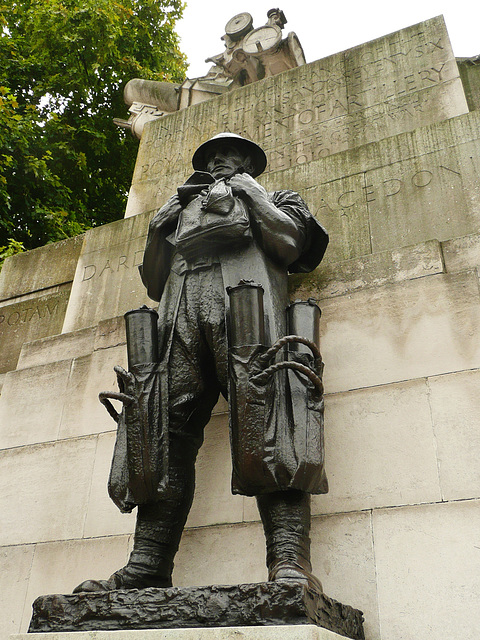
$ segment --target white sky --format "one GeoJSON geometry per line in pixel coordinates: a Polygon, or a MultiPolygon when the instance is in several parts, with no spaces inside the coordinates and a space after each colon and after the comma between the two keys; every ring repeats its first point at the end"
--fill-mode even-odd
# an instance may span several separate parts
{"type": "Polygon", "coordinates": [[[191,78],[204,75],[212,64],[203,62],[208,57],[222,52],[224,47],[220,38],[224,33],[224,28],[228,20],[238,13],[247,12],[252,15],[254,28],[261,26],[267,22],[266,12],[271,8],[278,7],[283,10],[288,21],[283,31],[285,35],[292,30],[296,33],[303,47],[307,62],[311,62],[415,24],[443,13],[455,57],[472,57],[480,54],[480,3],[476,0],[358,0],[330,0],[326,3],[319,0],[238,0],[234,2],[215,0],[187,0],[184,18],[177,23],[177,31],[181,38],[181,49],[187,56],[190,65],[187,74],[191,78]]]}

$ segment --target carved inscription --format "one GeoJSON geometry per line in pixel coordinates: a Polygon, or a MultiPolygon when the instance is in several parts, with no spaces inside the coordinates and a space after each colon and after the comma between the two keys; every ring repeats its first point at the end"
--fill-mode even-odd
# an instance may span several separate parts
{"type": "Polygon", "coordinates": [[[58,299],[43,303],[33,303],[29,306],[21,305],[22,309],[13,309],[9,308],[5,309],[0,308],[0,328],[13,327],[18,325],[27,324],[41,320],[48,320],[58,315],[59,304],[60,302],[58,299]]]}
{"type": "Polygon", "coordinates": [[[319,209],[325,209],[328,213],[340,212],[347,213],[353,207],[378,201],[384,201],[397,196],[406,196],[408,191],[419,190],[429,186],[437,188],[442,183],[453,189],[462,186],[462,176],[460,172],[453,168],[443,165],[439,165],[419,170],[408,171],[395,177],[391,177],[378,181],[372,180],[367,174],[364,178],[364,184],[343,191],[338,195],[329,195],[324,185],[317,188],[322,192],[322,196],[317,205],[319,209]]]}
{"type": "MultiPolygon", "coordinates": [[[[408,131],[412,125],[419,126],[429,123],[428,113],[439,97],[424,91],[383,103],[365,110],[351,109],[352,101],[336,99],[328,105],[328,114],[336,114],[330,118],[323,117],[327,110],[325,102],[295,111],[288,111],[287,106],[267,111],[261,118],[254,115],[249,123],[245,123],[246,115],[227,125],[227,118],[217,130],[231,131],[261,142],[268,158],[267,171],[280,170],[308,162],[402,131],[408,131]]],[[[160,137],[154,143],[153,161],[142,164],[137,179],[141,180],[161,177],[163,182],[178,181],[178,176],[183,175],[185,166],[189,167],[189,158],[178,151],[174,142],[170,148],[160,137]]],[[[209,136],[199,132],[199,140],[209,136]]],[[[181,130],[177,130],[175,134],[181,136],[181,130]]]]}
{"type": "MultiPolygon", "coordinates": [[[[154,180],[159,191],[170,194],[172,184],[179,184],[186,178],[193,150],[204,140],[221,131],[230,131],[257,141],[266,152],[268,160],[267,172],[283,170],[394,135],[466,112],[458,71],[442,20],[434,19],[369,43],[261,81],[161,119],[144,135],[134,181],[154,180]]],[[[145,204],[145,210],[153,209],[159,201],[153,199],[145,204]]]]}
{"type": "Polygon", "coordinates": [[[108,274],[113,274],[128,269],[136,268],[141,264],[142,264],[144,249],[133,252],[131,255],[122,254],[117,256],[104,259],[95,263],[90,263],[83,266],[83,271],[81,281],[84,282],[97,278],[108,277],[108,274]]]}
{"type": "Polygon", "coordinates": [[[70,291],[69,289],[62,292],[29,299],[23,302],[19,302],[0,307],[0,342],[2,346],[0,353],[0,374],[15,368],[22,345],[26,342],[52,335],[56,335],[61,332],[63,322],[70,291]]]}

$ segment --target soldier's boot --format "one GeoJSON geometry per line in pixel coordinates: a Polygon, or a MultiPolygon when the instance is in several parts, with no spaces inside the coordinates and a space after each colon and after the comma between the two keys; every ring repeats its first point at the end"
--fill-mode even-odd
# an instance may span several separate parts
{"type": "Polygon", "coordinates": [[[108,580],[87,580],[76,587],[73,593],[84,592],[153,587],[163,588],[172,586],[172,574],[175,556],[192,502],[194,490],[194,469],[193,465],[170,468],[170,489],[169,498],[150,505],[140,505],[138,509],[133,550],[126,566],[113,573],[108,580]]]}
{"type": "Polygon", "coordinates": [[[319,580],[313,575],[310,557],[310,495],[302,491],[294,490],[289,490],[257,496],[257,502],[266,538],[266,561],[268,569],[268,581],[275,581],[284,579],[298,581],[309,584],[322,592],[322,586],[319,580]]]}

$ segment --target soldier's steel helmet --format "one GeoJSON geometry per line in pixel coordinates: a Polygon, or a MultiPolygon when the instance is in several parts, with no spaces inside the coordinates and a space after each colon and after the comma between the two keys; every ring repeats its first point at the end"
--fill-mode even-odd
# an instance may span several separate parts
{"type": "Polygon", "coordinates": [[[257,177],[265,170],[267,163],[267,159],[265,153],[261,147],[252,141],[242,137],[240,135],[228,132],[224,132],[214,136],[198,147],[192,158],[192,164],[194,169],[200,171],[206,171],[207,157],[211,151],[220,144],[227,142],[240,151],[247,154],[251,157],[254,168],[251,173],[252,177],[257,177]]]}

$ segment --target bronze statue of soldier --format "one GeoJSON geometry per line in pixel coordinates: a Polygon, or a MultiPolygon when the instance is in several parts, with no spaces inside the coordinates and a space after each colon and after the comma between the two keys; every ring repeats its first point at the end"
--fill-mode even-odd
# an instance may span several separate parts
{"type": "MultiPolygon", "coordinates": [[[[254,179],[263,172],[268,161],[258,144],[232,133],[220,133],[201,145],[192,158],[194,173],[163,206],[150,222],[141,276],[151,298],[159,301],[157,363],[149,372],[156,375],[158,402],[150,402],[148,424],[156,428],[155,445],[145,445],[143,452],[156,468],[148,492],[135,491],[133,479],[128,477],[128,462],[119,432],[110,481],[110,494],[123,512],[138,507],[133,550],[126,566],[115,572],[108,580],[88,580],[77,587],[75,592],[171,586],[173,565],[194,493],[195,460],[203,439],[203,432],[220,393],[229,400],[233,466],[232,492],[256,497],[266,537],[268,580],[290,579],[321,585],[313,576],[310,558],[310,495],[328,491],[323,465],[323,402],[320,354],[310,340],[283,339],[296,312],[288,311],[287,273],[312,271],[321,261],[329,238],[297,193],[284,189],[269,193],[254,179]],[[231,300],[240,286],[259,300],[241,319],[229,312],[231,300]],[[261,332],[253,337],[244,333],[253,313],[258,315],[261,332]],[[314,350],[314,357],[302,352],[302,344],[314,350]],[[234,344],[241,333],[246,344],[234,344]],[[258,362],[269,369],[264,375],[258,362]]],[[[117,369],[121,391],[135,395],[133,374],[117,369]]],[[[306,302],[308,313],[314,313],[318,325],[319,309],[311,302],[306,302]]]]}

